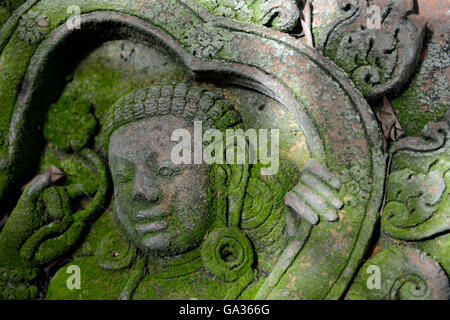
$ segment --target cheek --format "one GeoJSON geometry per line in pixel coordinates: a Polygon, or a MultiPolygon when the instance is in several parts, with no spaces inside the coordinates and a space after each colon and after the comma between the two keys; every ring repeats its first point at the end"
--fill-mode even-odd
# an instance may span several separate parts
{"type": "Polygon", "coordinates": [[[130,188],[126,185],[119,185],[121,186],[114,185],[114,194],[116,201],[118,201],[122,202],[122,201],[127,199],[127,193],[128,193],[130,188]]]}
{"type": "Polygon", "coordinates": [[[179,200],[192,201],[198,202],[205,198],[208,192],[208,177],[202,172],[198,172],[188,171],[181,176],[177,177],[176,185],[175,194],[179,200]]]}
{"type": "Polygon", "coordinates": [[[185,215],[187,220],[197,220],[203,218],[205,215],[207,210],[208,182],[207,176],[201,175],[197,172],[188,172],[183,175],[176,178],[173,191],[170,198],[170,204],[174,211],[181,215],[185,215]]]}
{"type": "Polygon", "coordinates": [[[132,197],[130,192],[132,192],[132,187],[129,185],[124,185],[120,186],[114,186],[114,197],[115,205],[117,213],[123,216],[126,216],[127,212],[131,209],[132,205],[130,201],[132,197]]]}

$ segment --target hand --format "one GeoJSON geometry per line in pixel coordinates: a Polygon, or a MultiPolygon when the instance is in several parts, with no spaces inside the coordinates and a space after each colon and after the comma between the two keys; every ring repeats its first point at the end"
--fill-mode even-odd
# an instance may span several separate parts
{"type": "Polygon", "coordinates": [[[0,299],[31,299],[36,297],[38,293],[37,287],[31,285],[28,281],[35,277],[35,273],[30,265],[20,259],[19,252],[23,244],[40,226],[42,219],[42,212],[36,209],[41,193],[51,185],[51,177],[49,173],[45,173],[36,177],[28,184],[19,200],[17,205],[0,234],[0,252],[3,254],[0,260],[0,299]]]}
{"type": "Polygon", "coordinates": [[[8,219],[0,235],[0,248],[12,250],[12,249],[19,250],[23,244],[34,232],[40,228],[43,218],[43,214],[41,210],[37,209],[40,198],[42,192],[51,185],[51,176],[48,172],[35,177],[26,187],[19,200],[14,210],[8,219]]]}
{"type": "Polygon", "coordinates": [[[337,210],[342,209],[343,203],[337,196],[337,192],[341,186],[340,180],[326,167],[319,162],[309,159],[304,168],[299,184],[286,194],[285,199],[285,204],[291,208],[302,218],[314,225],[318,223],[319,219],[329,221],[336,221],[338,218],[337,210]]]}

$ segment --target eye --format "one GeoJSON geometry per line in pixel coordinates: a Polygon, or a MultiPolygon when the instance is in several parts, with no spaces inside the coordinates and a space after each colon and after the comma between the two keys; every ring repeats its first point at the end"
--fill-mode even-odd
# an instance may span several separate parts
{"type": "Polygon", "coordinates": [[[117,173],[115,177],[116,182],[119,184],[125,184],[131,181],[132,179],[131,175],[127,175],[122,173],[117,173]]]}
{"type": "Polygon", "coordinates": [[[160,167],[159,172],[160,176],[165,177],[169,177],[173,175],[176,171],[173,169],[169,167],[165,167],[167,166],[163,167],[160,167]]]}
{"type": "Polygon", "coordinates": [[[134,180],[136,168],[134,164],[130,162],[126,159],[121,157],[113,157],[111,160],[111,172],[114,184],[119,185],[128,184],[134,180]]]}

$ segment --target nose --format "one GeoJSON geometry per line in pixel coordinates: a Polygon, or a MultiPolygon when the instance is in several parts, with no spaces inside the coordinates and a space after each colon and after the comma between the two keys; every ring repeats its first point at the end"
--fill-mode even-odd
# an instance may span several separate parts
{"type": "Polygon", "coordinates": [[[136,175],[134,190],[134,194],[135,198],[139,198],[144,199],[150,202],[156,202],[159,198],[161,191],[154,178],[142,171],[138,171],[136,175]]]}

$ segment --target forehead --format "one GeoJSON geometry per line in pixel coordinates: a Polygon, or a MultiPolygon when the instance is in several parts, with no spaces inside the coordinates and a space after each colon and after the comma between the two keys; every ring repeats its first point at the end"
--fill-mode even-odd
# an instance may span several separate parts
{"type": "Polygon", "coordinates": [[[124,126],[119,129],[111,136],[109,148],[109,159],[117,157],[124,158],[132,162],[137,162],[144,161],[152,153],[156,153],[160,161],[170,160],[172,148],[180,142],[171,142],[172,132],[177,129],[188,129],[192,135],[193,128],[189,125],[187,121],[173,116],[161,116],[138,121],[124,126]]]}

